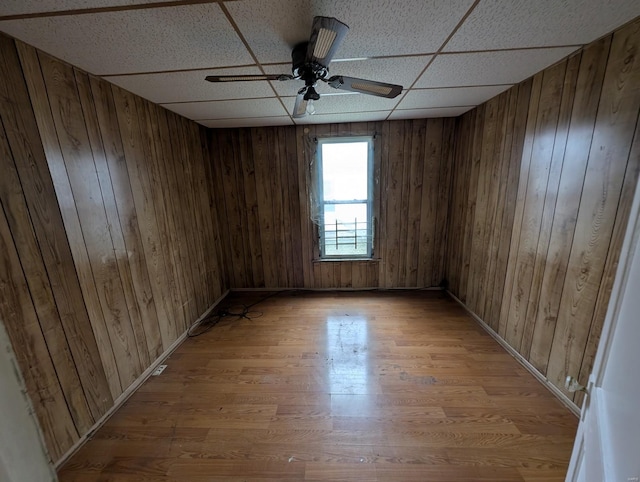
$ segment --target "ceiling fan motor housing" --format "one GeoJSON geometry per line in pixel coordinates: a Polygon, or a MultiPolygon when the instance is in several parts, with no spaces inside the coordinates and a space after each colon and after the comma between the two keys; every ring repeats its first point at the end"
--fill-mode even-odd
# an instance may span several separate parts
{"type": "Polygon", "coordinates": [[[294,77],[305,81],[305,86],[312,86],[316,84],[318,80],[323,80],[328,74],[328,69],[325,67],[315,62],[308,63],[306,62],[308,46],[309,42],[302,42],[295,46],[292,51],[292,73],[294,77]]]}

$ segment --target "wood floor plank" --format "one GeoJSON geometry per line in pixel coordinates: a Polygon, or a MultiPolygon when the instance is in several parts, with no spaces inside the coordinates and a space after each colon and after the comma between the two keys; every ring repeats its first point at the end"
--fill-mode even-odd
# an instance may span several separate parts
{"type": "Polygon", "coordinates": [[[242,481],[420,480],[519,481],[556,476],[566,470],[578,420],[491,338],[460,307],[441,292],[364,292],[284,292],[264,300],[265,293],[233,293],[224,308],[259,302],[251,319],[228,317],[200,337],[189,339],[167,361],[168,367],[161,376],[151,378],[128,401],[59,472],[61,482],[80,480],[242,481]]]}

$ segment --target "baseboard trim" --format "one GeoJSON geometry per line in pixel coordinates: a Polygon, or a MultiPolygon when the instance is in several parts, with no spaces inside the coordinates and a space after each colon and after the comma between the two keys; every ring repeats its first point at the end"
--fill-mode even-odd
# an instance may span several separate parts
{"type": "Polygon", "coordinates": [[[359,288],[349,287],[323,288],[306,288],[308,287],[296,288],[273,287],[271,288],[260,287],[258,288],[233,288],[229,290],[232,292],[282,292],[287,291],[310,292],[320,292],[343,291],[351,292],[366,291],[442,291],[446,289],[440,287],[392,287],[388,288],[380,287],[363,287],[359,288]]]}
{"type": "Polygon", "coordinates": [[[92,436],[101,426],[105,424],[108,420],[135,392],[151,375],[159,365],[169,357],[187,338],[189,329],[198,324],[210,314],[226,297],[231,291],[227,290],[183,333],[125,390],[114,402],[113,406],[97,421],[93,425],[88,432],[81,436],[76,442],[59,460],[54,463],[54,468],[57,470],[73,456],[92,436]]]}
{"type": "Polygon", "coordinates": [[[447,294],[455,301],[494,339],[513,357],[539,381],[575,415],[580,418],[580,408],[561,391],[554,385],[540,372],[520,354],[512,347],[484,321],[472,311],[458,298],[448,290],[446,290],[447,294]]]}

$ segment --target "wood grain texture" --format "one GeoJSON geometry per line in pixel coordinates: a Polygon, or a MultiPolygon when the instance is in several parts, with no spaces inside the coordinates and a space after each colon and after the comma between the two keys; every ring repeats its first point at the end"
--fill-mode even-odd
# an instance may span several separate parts
{"type": "Polygon", "coordinates": [[[58,169],[67,173],[66,183],[70,189],[68,196],[73,199],[80,227],[77,238],[69,236],[69,244],[74,245],[85,245],[88,264],[82,267],[86,272],[87,281],[92,278],[92,286],[96,291],[104,324],[106,341],[113,353],[121,387],[128,387],[142,370],[114,254],[114,249],[105,210],[105,205],[97,175],[87,131],[87,123],[84,118],[72,67],[45,55],[40,55],[40,64],[52,114],[53,125],[50,129],[55,130],[63,163],[58,169]]]}
{"type": "MultiPolygon", "coordinates": [[[[98,173],[109,178],[124,244],[119,246],[123,251],[116,250],[116,255],[123,265],[123,278],[127,278],[126,270],[129,271],[136,299],[135,304],[138,308],[144,329],[144,338],[147,344],[147,358],[152,361],[162,353],[162,345],[155,302],[152,293],[134,200],[124,154],[115,107],[110,85],[92,77],[90,81],[92,94],[96,99],[94,103],[100,131],[100,135],[103,140],[107,165],[107,173],[102,166],[98,173]]],[[[108,191],[109,187],[105,185],[103,192],[108,191]]],[[[115,224],[112,229],[117,230],[115,224]]]]}
{"type": "MultiPolygon", "coordinates": [[[[2,201],[14,238],[25,243],[18,248],[37,314],[48,319],[41,321],[51,355],[61,364],[59,369],[70,368],[58,354],[67,344],[82,388],[77,390],[73,369],[59,376],[67,398],[67,403],[77,426],[85,430],[111,405],[113,401],[107,382],[75,269],[52,179],[38,131],[37,120],[22,72],[15,43],[0,35],[0,47],[3,82],[0,88],[0,114],[9,149],[2,158],[5,181],[16,181],[11,173],[16,172],[20,181],[11,185],[11,190],[3,190],[2,201]],[[57,318],[53,307],[45,308],[38,284],[46,291],[50,290],[58,313],[57,318]],[[13,215],[22,209],[17,191],[21,191],[28,212],[18,219],[13,215]],[[39,278],[33,267],[39,263],[39,255],[47,273],[39,278]],[[25,237],[30,230],[36,235],[37,248],[25,237]],[[83,404],[89,407],[90,418],[84,414],[83,404]],[[32,249],[27,251],[30,243],[32,249]]],[[[64,442],[57,441],[48,445],[51,457],[58,458],[70,440],[63,438],[64,442]]],[[[24,372],[30,368],[28,364],[22,366],[24,372]]],[[[67,415],[63,412],[58,415],[63,418],[67,415]]]]}
{"type": "Polygon", "coordinates": [[[343,288],[386,287],[429,287],[439,285],[445,277],[444,257],[453,149],[454,122],[445,118],[408,121],[268,128],[209,130],[210,149],[219,209],[218,216],[226,221],[221,230],[231,286],[241,288],[274,287],[343,288]],[[334,262],[317,262],[317,228],[311,221],[308,186],[312,179],[314,139],[329,136],[356,136],[374,135],[375,205],[374,261],[334,262]]]}
{"type": "MultiPolygon", "coordinates": [[[[376,288],[429,287],[444,284],[559,388],[568,373],[585,382],[591,369],[610,292],[639,165],[638,114],[640,107],[640,24],[637,20],[458,118],[304,126],[208,130],[17,41],[0,36],[0,168],[0,229],[2,236],[2,316],[13,341],[52,459],[56,460],[113,405],[113,401],[227,288],[376,288]],[[374,260],[320,263],[309,197],[316,137],[374,135],[374,260]]],[[[250,439],[234,431],[248,418],[267,444],[291,443],[284,430],[298,426],[303,416],[310,427],[301,440],[318,435],[322,447],[337,443],[322,431],[361,432],[363,422],[393,429],[391,422],[378,414],[364,422],[350,413],[327,417],[321,405],[299,415],[295,401],[277,402],[251,393],[266,372],[277,393],[318,382],[330,384],[331,378],[280,364],[293,344],[306,359],[314,359],[314,342],[301,343],[301,334],[292,328],[281,337],[266,333],[232,341],[219,353],[197,346],[222,372],[188,373],[215,383],[216,392],[204,395],[243,406],[241,413],[219,415],[234,460],[181,460],[196,481],[211,467],[221,468],[221,477],[264,474],[280,477],[339,477],[340,470],[367,478],[350,454],[317,448],[325,457],[280,468],[277,455],[262,453],[258,469],[236,459],[250,439]],[[249,339],[266,365],[238,367],[238,350],[249,339]]],[[[515,413],[524,393],[531,407],[547,407],[527,385],[508,391],[496,379],[513,375],[489,346],[475,342],[476,330],[468,330],[446,348],[418,338],[413,328],[401,336],[385,324],[381,332],[395,343],[378,342],[380,361],[395,355],[408,362],[427,355],[434,378],[446,375],[443,387],[430,394],[453,414],[464,407],[486,433],[553,435],[562,428],[543,426],[530,414],[515,413]],[[494,423],[500,415],[459,405],[498,397],[512,424],[494,423]]],[[[429,455],[381,450],[380,460],[446,461],[452,468],[401,468],[409,481],[431,474],[491,480],[556,477],[553,452],[547,462],[505,466],[514,454],[471,453],[440,434],[460,425],[429,423],[429,442],[442,449],[429,455]]],[[[177,478],[179,469],[150,453],[134,460],[123,451],[108,460],[110,469],[132,480],[139,476],[177,478]]],[[[400,403],[387,396],[407,381],[420,382],[422,374],[373,386],[378,402],[400,403]]],[[[183,437],[202,437],[199,407],[184,416],[183,437]]],[[[174,406],[156,405],[159,437],[167,437],[167,415],[174,406]]],[[[381,431],[363,436],[355,446],[386,447],[381,431]]],[[[166,393],[182,393],[184,385],[177,379],[161,388],[166,393]]],[[[414,432],[393,433],[396,441],[412,439],[414,432]]],[[[373,474],[380,479],[391,470],[383,463],[373,474]]],[[[92,480],[85,472],[68,480],[92,480]]],[[[178,450],[162,443],[155,450],[178,450]]],[[[400,419],[398,431],[410,424],[400,419]]]]}
{"type": "Polygon", "coordinates": [[[207,143],[202,128],[22,43],[0,36],[0,169],[0,220],[2,276],[1,321],[6,325],[51,456],[54,463],[112,407],[114,400],[228,288],[222,276],[216,208],[211,197],[207,143]]]}
{"type": "Polygon", "coordinates": [[[68,239],[81,240],[83,236],[76,206],[57,135],[49,101],[47,95],[37,50],[21,43],[17,43],[21,62],[41,140],[33,139],[34,143],[41,142],[51,179],[64,225],[59,241],[70,248],[72,260],[66,259],[70,270],[65,275],[76,281],[81,292],[80,301],[84,304],[91,330],[89,336],[95,339],[101,362],[110,391],[110,396],[113,401],[122,390],[114,354],[109,345],[109,338],[96,288],[93,282],[89,257],[84,243],[70,243],[68,239]],[[77,274],[73,274],[74,267],[77,274]]]}
{"type": "MultiPolygon", "coordinates": [[[[427,480],[506,481],[551,480],[565,476],[578,420],[443,292],[416,292],[282,293],[264,300],[255,307],[263,315],[253,319],[225,319],[204,335],[186,341],[167,361],[168,366],[161,376],[151,378],[129,400],[58,473],[61,481],[189,480],[262,481],[309,480],[423,481],[427,480]]],[[[225,302],[228,306],[258,302],[266,293],[233,293],[225,302]]]]}
{"type": "Polygon", "coordinates": [[[0,317],[6,329],[12,345],[19,348],[16,352],[16,357],[22,369],[26,386],[35,405],[35,413],[42,429],[49,452],[52,457],[58,456],[79,437],[66,402],[60,382],[57,378],[53,361],[47,350],[47,345],[43,335],[22,269],[16,248],[12,238],[4,212],[0,210],[0,317]]]}
{"type": "Polygon", "coordinates": [[[34,307],[42,324],[42,332],[47,342],[49,351],[54,364],[60,370],[59,381],[75,423],[84,430],[88,429],[94,421],[82,389],[81,383],[56,305],[36,236],[29,218],[29,211],[5,131],[3,127],[0,131],[0,157],[4,174],[0,179],[0,201],[12,235],[33,300],[34,307]]]}
{"type": "Polygon", "coordinates": [[[451,290],[552,383],[562,390],[566,375],[576,376],[585,384],[591,370],[620,249],[620,237],[627,220],[630,199],[638,178],[637,125],[640,108],[640,67],[638,59],[640,22],[636,21],[587,46],[579,52],[504,93],[510,103],[517,97],[516,117],[506,123],[507,136],[502,148],[493,151],[493,157],[507,164],[500,171],[509,173],[503,180],[505,193],[488,199],[496,213],[493,220],[483,213],[487,200],[485,193],[487,170],[481,163],[488,143],[494,143],[494,133],[485,127],[480,143],[476,137],[481,122],[492,123],[495,99],[458,119],[456,134],[457,141],[453,187],[451,209],[449,231],[447,273],[451,281],[451,290]],[[483,265],[479,258],[500,260],[492,285],[483,286],[480,277],[483,265]],[[481,242],[485,231],[501,217],[500,235],[481,242]],[[485,219],[473,229],[468,221],[479,217],[485,219]]]}
{"type": "Polygon", "coordinates": [[[529,360],[541,372],[546,372],[562,293],[562,289],[573,238],[591,140],[593,135],[595,119],[610,45],[611,38],[607,37],[585,48],[581,56],[571,121],[565,148],[563,171],[561,175],[547,255],[547,265],[544,271],[540,294],[534,325],[531,343],[529,360]]]}
{"type": "MultiPolygon", "coordinates": [[[[528,302],[537,255],[536,249],[538,245],[545,202],[555,194],[550,186],[554,181],[549,179],[552,173],[558,173],[562,158],[552,167],[552,156],[558,130],[558,121],[567,62],[565,61],[543,71],[539,104],[535,124],[535,129],[532,134],[533,139],[531,153],[531,158],[523,202],[522,222],[518,233],[519,243],[513,277],[513,287],[507,314],[508,323],[504,337],[509,344],[519,350],[524,332],[527,325],[527,314],[528,302]]],[[[540,257],[544,260],[546,253],[542,253],[540,257]]]]}
{"type": "MultiPolygon", "coordinates": [[[[547,377],[555,383],[561,384],[567,374],[579,374],[589,334],[593,330],[592,321],[598,293],[602,282],[607,254],[610,250],[616,217],[626,215],[618,210],[633,139],[640,110],[640,22],[635,22],[613,35],[588,162],[573,242],[574,247],[569,258],[558,319],[550,356],[547,377]]],[[[603,318],[596,320],[601,327],[603,318]]]]}

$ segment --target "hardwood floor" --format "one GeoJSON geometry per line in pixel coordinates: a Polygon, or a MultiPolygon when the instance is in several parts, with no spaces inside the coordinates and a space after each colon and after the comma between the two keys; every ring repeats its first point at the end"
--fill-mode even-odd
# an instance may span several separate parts
{"type": "MultiPolygon", "coordinates": [[[[207,481],[356,480],[379,481],[564,481],[578,420],[493,340],[458,305],[441,292],[413,292],[287,292],[268,298],[251,309],[250,318],[226,317],[202,336],[189,339],[166,361],[168,366],[162,375],[150,379],[128,401],[59,472],[60,481],[207,481]]],[[[234,293],[222,305],[233,312],[266,296],[262,293],[234,293]]]]}

